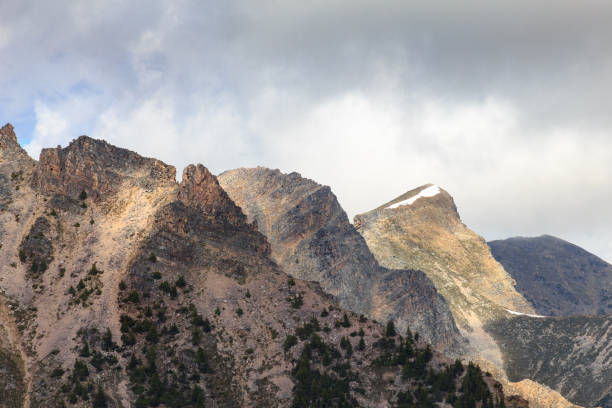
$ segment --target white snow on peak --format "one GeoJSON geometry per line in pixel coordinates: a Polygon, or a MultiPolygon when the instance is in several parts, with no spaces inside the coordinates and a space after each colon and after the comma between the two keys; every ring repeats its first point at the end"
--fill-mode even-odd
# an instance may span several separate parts
{"type": "Polygon", "coordinates": [[[417,199],[424,197],[432,197],[440,193],[440,189],[437,185],[433,185],[426,188],[421,191],[417,194],[407,199],[391,205],[384,209],[392,209],[396,208],[400,206],[408,205],[412,205],[417,199]]]}
{"type": "Polygon", "coordinates": [[[544,318],[548,316],[537,315],[531,314],[527,314],[514,311],[508,309],[504,309],[509,313],[515,315],[519,315],[531,317],[538,318],[544,318]]]}

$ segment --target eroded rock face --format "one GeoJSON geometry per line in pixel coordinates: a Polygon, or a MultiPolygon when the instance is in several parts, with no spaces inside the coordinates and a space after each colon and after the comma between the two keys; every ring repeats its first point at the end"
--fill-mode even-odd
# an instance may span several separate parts
{"type": "Polygon", "coordinates": [[[2,150],[7,149],[9,145],[17,144],[17,140],[16,135],[14,131],[14,127],[9,123],[8,123],[1,128],[0,129],[0,142],[2,145],[2,150]]]}
{"type": "Polygon", "coordinates": [[[6,211],[13,200],[13,196],[19,195],[18,190],[25,186],[23,180],[28,179],[35,166],[35,161],[30,158],[25,150],[19,145],[12,124],[7,124],[0,129],[0,211],[6,211]]]}
{"type": "Polygon", "coordinates": [[[545,235],[540,237],[528,238],[517,237],[489,242],[493,256],[500,262],[517,283],[516,288],[534,307],[538,314],[550,316],[591,315],[597,314],[604,315],[612,314],[612,265],[577,246],[555,237],[545,235]]]}
{"type": "MultiPolygon", "coordinates": [[[[547,387],[530,380],[523,380],[515,383],[508,383],[504,388],[507,392],[522,395],[529,401],[529,407],[541,407],[570,408],[579,408],[579,406],[569,402],[557,392],[547,387]]],[[[509,403],[507,406],[511,406],[509,403]]]]}
{"type": "Polygon", "coordinates": [[[363,239],[354,229],[330,188],[304,178],[297,173],[283,174],[279,171],[259,167],[252,169],[236,169],[221,174],[218,179],[225,190],[270,241],[274,258],[287,273],[298,278],[318,282],[325,291],[331,294],[346,308],[382,321],[394,320],[403,332],[409,327],[437,346],[456,352],[462,345],[448,307],[426,276],[421,271],[409,269],[392,270],[379,266],[363,239]]]}
{"type": "Polygon", "coordinates": [[[86,136],[81,136],[65,148],[48,148],[41,151],[39,162],[32,178],[32,185],[36,190],[46,194],[60,194],[72,197],[78,197],[82,190],[96,200],[117,191],[121,182],[126,177],[140,179],[144,188],[153,189],[159,184],[175,183],[175,167],[167,165],[155,159],[144,158],[128,150],[115,147],[103,141],[93,139],[86,136]]]}
{"type": "Polygon", "coordinates": [[[235,224],[242,224],[247,220],[241,211],[228,196],[226,192],[220,187],[216,177],[209,172],[202,164],[190,165],[184,169],[182,179],[177,196],[179,201],[183,202],[185,205],[196,208],[211,216],[226,219],[235,224]]]}

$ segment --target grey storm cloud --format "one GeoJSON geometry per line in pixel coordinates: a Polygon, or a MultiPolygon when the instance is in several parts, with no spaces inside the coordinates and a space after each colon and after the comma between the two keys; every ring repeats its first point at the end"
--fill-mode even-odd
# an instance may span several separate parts
{"type": "Polygon", "coordinates": [[[560,236],[612,261],[611,163],[612,149],[610,104],[612,92],[612,3],[605,1],[347,1],[91,1],[9,1],[0,2],[0,120],[16,122],[20,138],[34,157],[43,146],[63,145],[84,132],[179,166],[201,161],[216,173],[233,167],[263,165],[300,173],[332,187],[350,216],[368,210],[416,186],[432,181],[441,185],[455,197],[464,222],[488,239],[547,233],[560,236]]]}

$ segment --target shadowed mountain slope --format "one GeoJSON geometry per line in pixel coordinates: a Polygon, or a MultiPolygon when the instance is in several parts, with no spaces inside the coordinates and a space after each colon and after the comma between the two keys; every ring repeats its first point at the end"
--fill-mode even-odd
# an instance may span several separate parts
{"type": "Polygon", "coordinates": [[[608,314],[612,314],[612,265],[579,247],[563,240],[547,235],[531,238],[518,237],[489,242],[492,253],[496,259],[516,281],[516,288],[534,307],[537,313],[544,315],[558,316],[608,314]]]}
{"type": "Polygon", "coordinates": [[[546,385],[558,391],[570,401],[585,407],[600,406],[607,408],[612,408],[612,316],[582,316],[537,318],[525,316],[515,316],[509,319],[500,319],[488,324],[486,328],[495,338],[503,351],[506,372],[510,381],[517,381],[528,378],[546,385]]]}

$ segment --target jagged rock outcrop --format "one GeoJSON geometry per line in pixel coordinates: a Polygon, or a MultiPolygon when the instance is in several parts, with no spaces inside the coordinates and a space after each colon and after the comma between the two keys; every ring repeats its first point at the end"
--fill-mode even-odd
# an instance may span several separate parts
{"type": "Polygon", "coordinates": [[[227,194],[220,186],[216,177],[209,172],[203,165],[199,164],[197,165],[189,165],[184,169],[182,179],[178,193],[178,199],[186,205],[194,207],[211,216],[216,217],[221,216],[233,223],[244,223],[246,218],[240,209],[229,199],[227,194]]]}
{"type": "Polygon", "coordinates": [[[531,303],[538,314],[550,316],[590,315],[598,314],[603,315],[612,314],[612,266],[598,257],[571,243],[548,235],[531,238],[517,237],[489,242],[492,253],[495,258],[516,281],[516,289],[531,303]]]}
{"type": "MultiPolygon", "coordinates": [[[[0,214],[1,245],[0,250],[0,287],[9,311],[1,323],[10,335],[15,357],[19,357],[23,373],[26,406],[49,406],[61,384],[54,388],[53,369],[68,371],[76,356],[77,332],[85,326],[95,326],[102,330],[109,327],[118,339],[119,323],[116,304],[118,283],[140,241],[149,227],[150,217],[157,207],[175,197],[174,168],[161,163],[86,137],[81,137],[63,149],[46,149],[41,155],[43,160],[36,163],[16,143],[16,138],[3,136],[3,144],[0,155],[0,179],[6,180],[12,195],[10,203],[0,214]]],[[[125,394],[125,384],[113,376],[98,379],[120,394],[125,394]]]]}
{"type": "Polygon", "coordinates": [[[7,211],[15,195],[20,196],[19,190],[23,184],[23,180],[29,177],[35,165],[35,161],[30,158],[25,150],[19,145],[12,124],[7,124],[0,129],[0,211],[4,212],[7,211]]]}
{"type": "MultiPolygon", "coordinates": [[[[22,211],[27,210],[29,203],[23,201],[23,197],[28,195],[27,180],[36,164],[19,145],[12,125],[7,124],[0,129],[0,283],[0,293],[5,294],[7,285],[12,286],[14,271],[11,266],[15,262],[17,251],[9,258],[6,254],[6,250],[11,244],[14,239],[12,232],[11,224],[19,221],[22,211]]],[[[9,407],[19,407],[28,401],[26,390],[28,379],[28,374],[25,368],[26,352],[22,345],[19,331],[15,317],[14,305],[0,302],[0,366],[2,370],[0,377],[0,394],[2,398],[2,403],[9,407]]]]}
{"type": "Polygon", "coordinates": [[[39,163],[32,177],[33,188],[45,194],[60,194],[70,197],[77,197],[83,191],[96,200],[113,193],[117,191],[125,178],[136,179],[141,183],[144,189],[153,190],[158,183],[174,183],[176,174],[175,167],[166,165],[155,159],[144,158],[131,151],[115,147],[101,141],[83,136],[75,140],[65,150],[60,147],[43,149],[40,154],[39,163]]]}
{"type": "Polygon", "coordinates": [[[471,371],[470,381],[476,381],[493,398],[504,398],[497,383],[474,368],[449,369],[452,362],[420,341],[401,338],[381,325],[344,310],[316,284],[289,278],[271,258],[270,245],[221,189],[215,177],[203,166],[188,166],[179,185],[174,181],[174,167],[83,136],[64,148],[44,150],[38,163],[30,159],[16,160],[3,149],[13,149],[19,155],[15,137],[3,129],[0,152],[0,183],[15,194],[0,213],[0,254],[0,386],[12,391],[4,394],[2,403],[12,407],[85,406],[108,407],[203,407],[289,407],[295,400],[304,407],[314,395],[323,406],[331,398],[366,407],[389,407],[401,398],[411,398],[424,384],[430,368],[438,376],[453,376],[448,384],[456,398],[464,398],[458,387],[471,371]]]}
{"type": "Polygon", "coordinates": [[[448,307],[429,280],[421,271],[409,269],[392,270],[379,266],[362,238],[355,230],[329,187],[320,185],[295,173],[284,174],[279,171],[260,167],[249,169],[238,169],[225,172],[219,176],[220,183],[234,201],[241,207],[248,217],[270,241],[273,257],[286,272],[298,278],[318,282],[325,291],[333,295],[342,306],[381,321],[394,320],[403,333],[408,326],[421,335],[428,341],[447,350],[457,352],[462,346],[448,307]]]}

